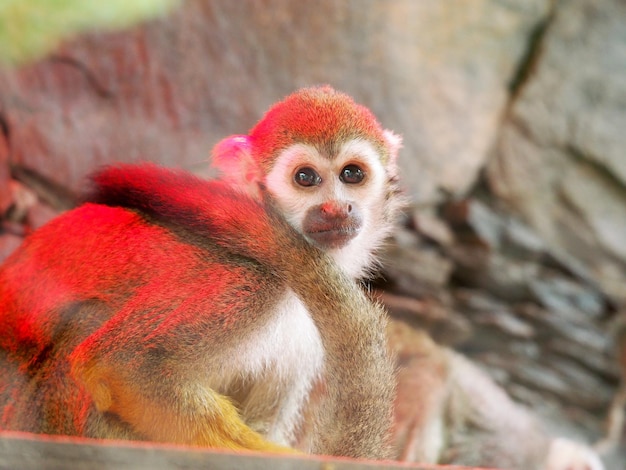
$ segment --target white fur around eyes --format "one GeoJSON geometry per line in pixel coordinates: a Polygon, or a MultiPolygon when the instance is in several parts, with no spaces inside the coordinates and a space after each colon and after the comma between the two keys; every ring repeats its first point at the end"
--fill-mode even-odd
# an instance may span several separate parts
{"type": "Polygon", "coordinates": [[[302,222],[308,209],[329,200],[347,201],[358,205],[362,215],[364,224],[360,234],[343,248],[331,250],[330,253],[349,275],[361,277],[373,263],[372,252],[377,249],[383,238],[387,235],[389,228],[383,213],[385,209],[385,187],[388,176],[376,150],[371,143],[363,139],[354,139],[343,144],[334,159],[320,154],[314,146],[299,143],[288,147],[279,154],[272,169],[266,177],[265,181],[268,189],[276,198],[290,224],[298,230],[302,232],[302,222]],[[313,167],[322,178],[322,184],[318,187],[303,188],[296,185],[293,180],[294,171],[304,166],[313,167]],[[361,165],[367,174],[363,184],[355,185],[346,184],[340,181],[339,174],[347,164],[361,165]]]}

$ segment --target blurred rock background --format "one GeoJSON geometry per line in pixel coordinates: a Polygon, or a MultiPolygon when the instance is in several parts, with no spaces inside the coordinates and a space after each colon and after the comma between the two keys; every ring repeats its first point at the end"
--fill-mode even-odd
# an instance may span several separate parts
{"type": "MultiPolygon", "coordinates": [[[[618,418],[618,403],[610,409],[626,367],[626,340],[619,341],[626,315],[626,5],[623,0],[367,0],[301,2],[286,0],[187,0],[133,27],[112,21],[78,34],[84,26],[67,27],[70,37],[29,53],[0,48],[0,197],[0,259],[6,257],[28,233],[73,204],[87,174],[104,163],[149,160],[206,174],[209,149],[225,135],[246,132],[272,103],[301,86],[329,83],[372,109],[385,126],[405,136],[401,164],[403,182],[412,203],[385,254],[384,272],[374,283],[395,319],[429,331],[439,343],[455,347],[477,361],[517,400],[540,413],[557,431],[593,442],[601,439],[609,429],[624,446],[625,436],[618,418]]],[[[609,468],[626,469],[626,453],[613,450],[609,468]]],[[[9,25],[0,23],[0,38],[10,45],[9,25]]]]}

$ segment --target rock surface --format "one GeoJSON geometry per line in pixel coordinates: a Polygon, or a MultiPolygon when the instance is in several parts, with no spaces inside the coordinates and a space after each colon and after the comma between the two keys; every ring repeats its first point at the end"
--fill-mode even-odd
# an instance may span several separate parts
{"type": "Polygon", "coordinates": [[[622,302],[626,299],[626,162],[624,151],[626,144],[626,56],[626,5],[620,0],[589,2],[585,0],[560,1],[545,33],[532,76],[521,90],[505,121],[494,156],[488,166],[488,179],[497,196],[523,215],[547,242],[578,258],[584,264],[606,293],[622,302]]]}
{"type": "Polygon", "coordinates": [[[276,0],[268,2],[190,1],[163,20],[157,20],[128,32],[86,35],[70,41],[37,64],[0,73],[0,108],[10,132],[13,162],[39,171],[76,189],[93,166],[113,161],[146,159],[192,168],[203,164],[212,145],[228,134],[246,132],[271,104],[300,86],[329,82],[370,106],[384,125],[404,135],[405,155],[402,165],[408,189],[417,200],[433,200],[441,190],[460,194],[470,187],[487,157],[487,152],[497,132],[498,118],[507,98],[507,87],[525,50],[527,35],[547,13],[548,0],[530,0],[520,3],[501,0],[462,1],[412,0],[341,2],[327,0],[313,3],[276,0]]]}

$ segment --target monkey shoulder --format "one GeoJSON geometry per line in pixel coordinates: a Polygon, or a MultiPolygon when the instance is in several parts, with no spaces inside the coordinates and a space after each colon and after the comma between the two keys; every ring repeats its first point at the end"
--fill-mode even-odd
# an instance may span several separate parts
{"type": "Polygon", "coordinates": [[[251,210],[258,210],[259,205],[223,181],[217,180],[206,180],[184,170],[167,168],[150,163],[120,165],[107,167],[92,175],[92,185],[83,198],[85,202],[114,207],[120,207],[134,211],[154,222],[167,226],[196,232],[204,228],[224,210],[218,207],[235,204],[240,212],[247,207],[251,210]]]}
{"type": "Polygon", "coordinates": [[[0,322],[13,321],[18,312],[27,311],[32,316],[50,319],[69,305],[88,299],[106,299],[121,308],[126,300],[145,291],[147,296],[160,299],[165,310],[176,307],[178,297],[200,298],[201,292],[210,298],[214,318],[219,314],[217,306],[235,303],[245,308],[253,308],[260,303],[275,304],[274,299],[284,288],[266,273],[263,267],[247,259],[226,254],[222,250],[212,249],[193,243],[163,226],[152,223],[131,209],[86,203],[76,209],[66,212],[31,234],[0,268],[0,322]],[[36,297],[37,312],[30,306],[36,297]],[[218,293],[216,286],[224,286],[218,293]]]}

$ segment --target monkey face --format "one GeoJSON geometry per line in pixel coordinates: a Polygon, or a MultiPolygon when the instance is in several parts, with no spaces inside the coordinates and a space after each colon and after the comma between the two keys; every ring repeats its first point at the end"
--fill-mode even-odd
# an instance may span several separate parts
{"type": "Polygon", "coordinates": [[[374,253],[391,229],[394,216],[402,205],[402,199],[398,194],[396,158],[402,139],[390,131],[382,128],[370,111],[354,102],[351,98],[328,87],[301,89],[273,107],[247,135],[230,136],[217,144],[212,153],[213,167],[219,170],[223,180],[256,198],[262,198],[261,187],[265,187],[274,197],[289,223],[312,243],[329,252],[348,274],[357,277],[363,276],[373,263],[374,253]]]}
{"type": "Polygon", "coordinates": [[[361,139],[353,139],[340,144],[335,154],[330,154],[322,148],[310,144],[296,143],[280,152],[271,171],[267,175],[265,181],[267,189],[275,198],[290,224],[299,231],[311,242],[320,248],[329,251],[345,268],[347,263],[357,270],[370,260],[362,254],[371,252],[386,233],[387,226],[384,215],[384,206],[387,175],[377,151],[371,142],[361,139]]]}

